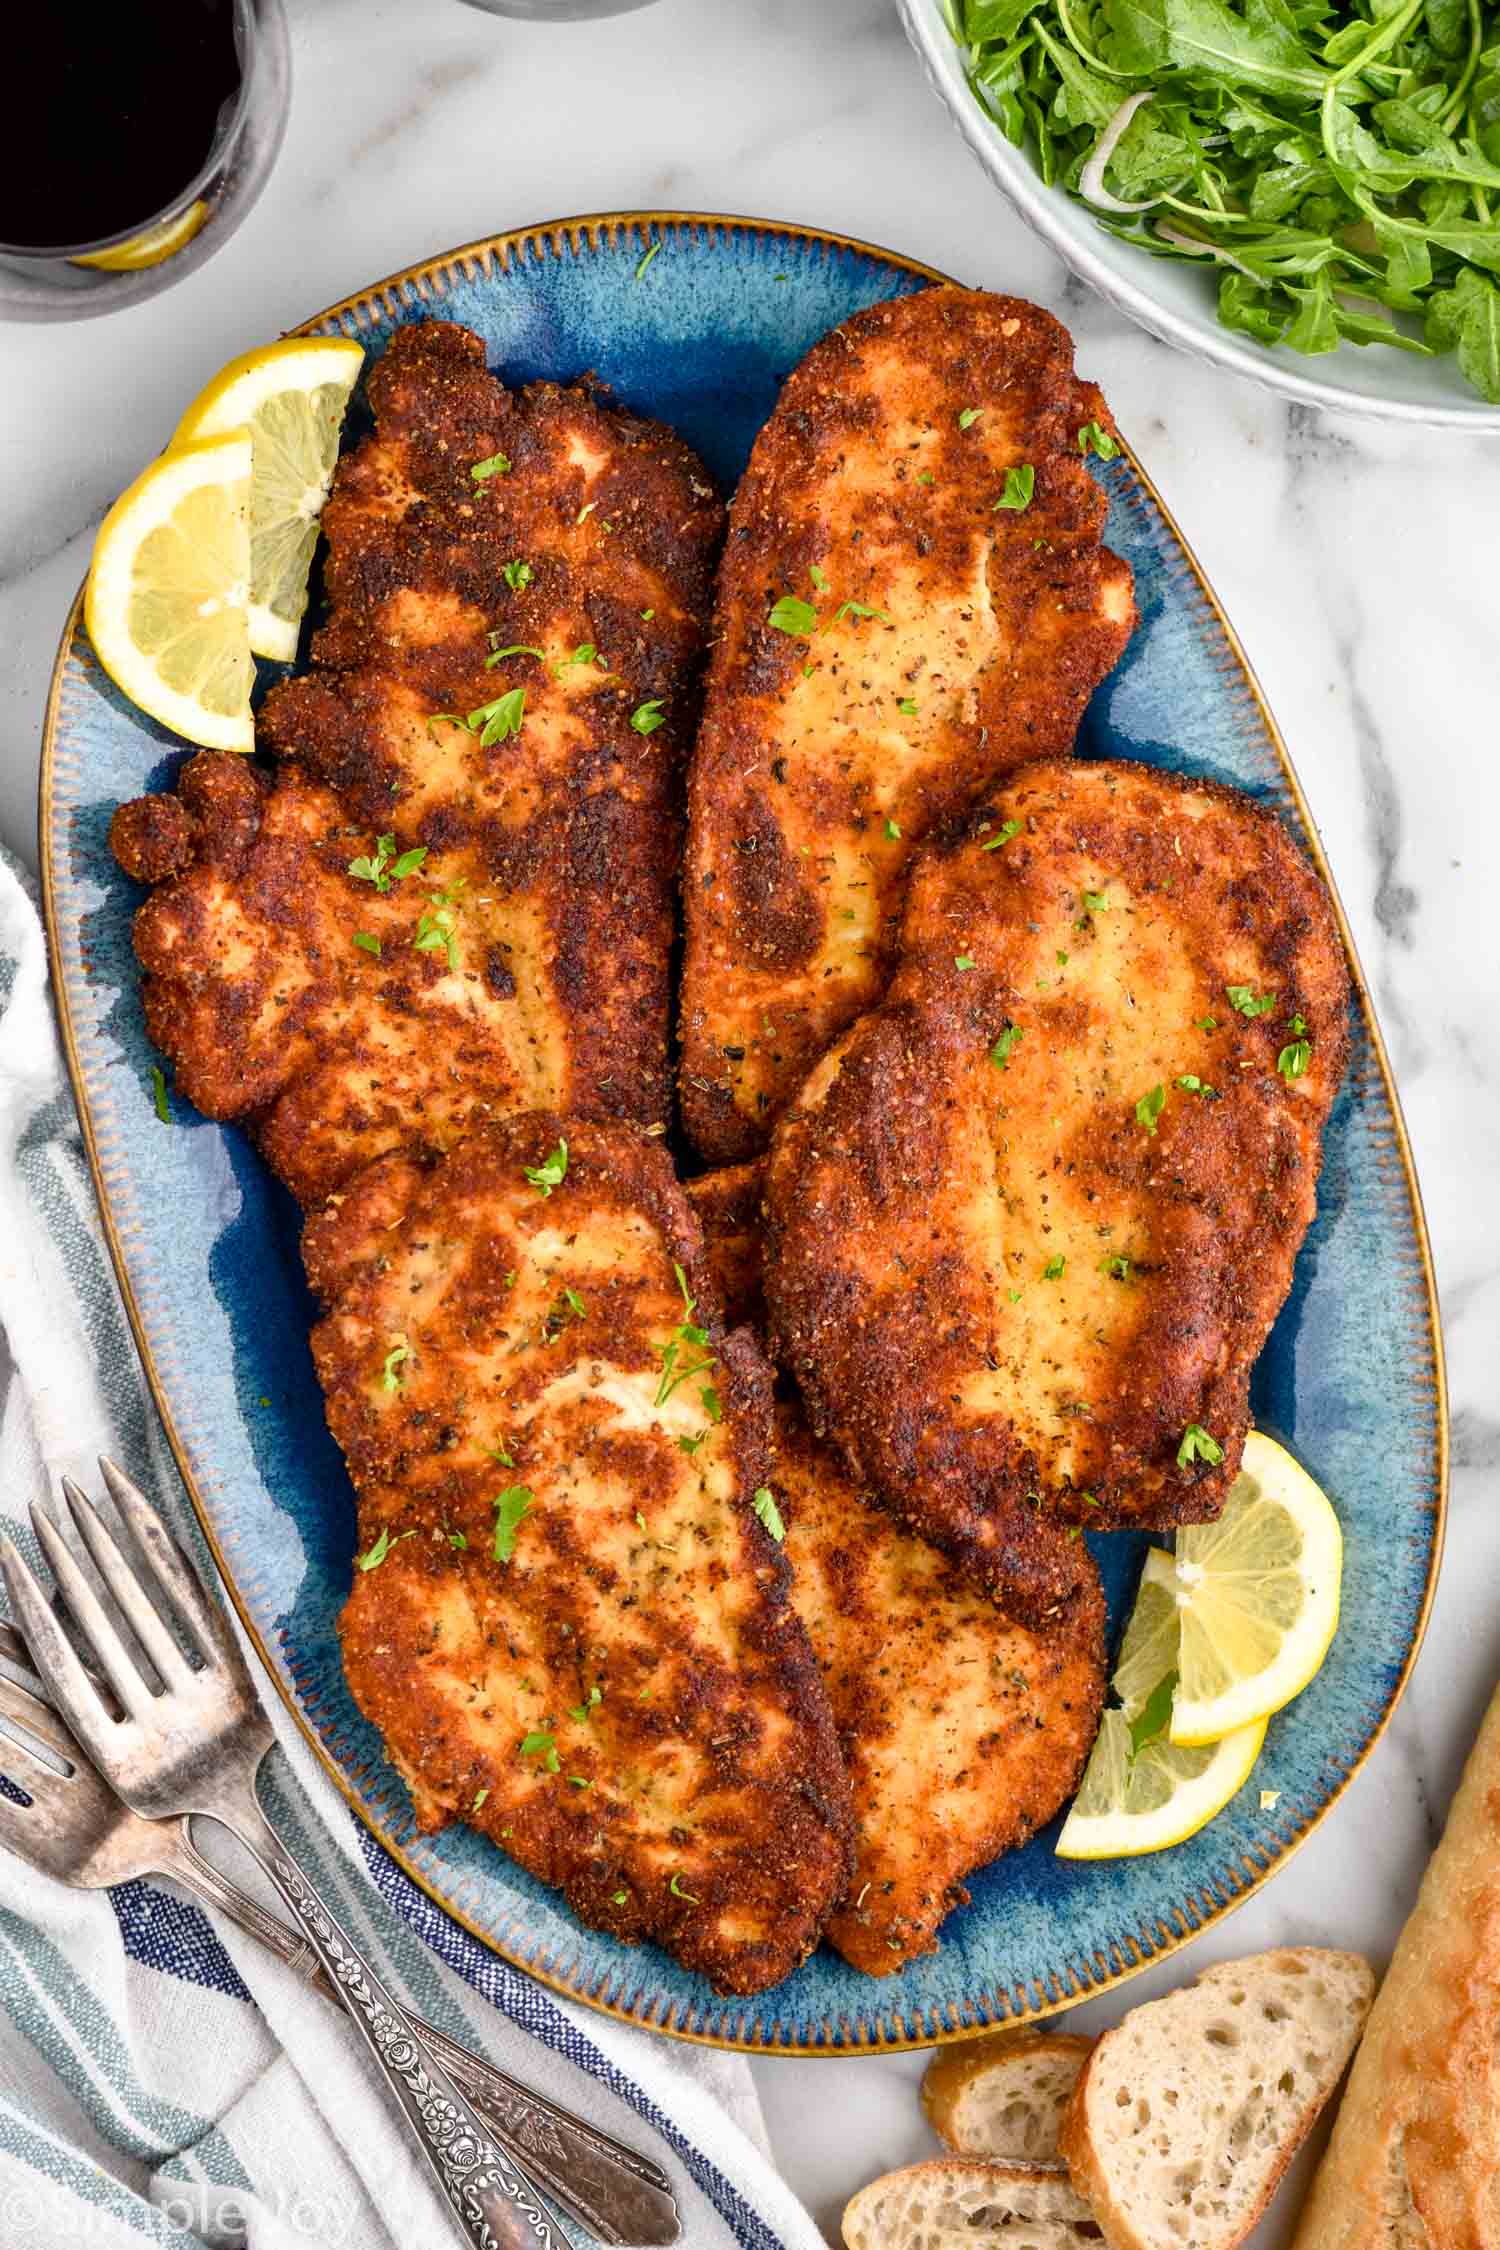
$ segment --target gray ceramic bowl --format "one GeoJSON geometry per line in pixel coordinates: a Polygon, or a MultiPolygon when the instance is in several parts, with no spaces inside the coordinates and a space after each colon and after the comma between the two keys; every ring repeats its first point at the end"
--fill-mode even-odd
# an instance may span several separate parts
{"type": "Polygon", "coordinates": [[[985,115],[967,85],[962,56],[945,23],[942,0],[896,0],[904,25],[930,80],[972,153],[1029,224],[1071,267],[1117,307],[1153,334],[1207,362],[1226,367],[1304,404],[1407,423],[1500,434],[1500,408],[1486,403],[1467,385],[1450,356],[1426,359],[1384,348],[1343,344],[1335,353],[1316,359],[1261,345],[1218,324],[1211,277],[1184,262],[1157,259],[1106,232],[1083,207],[1059,189],[1047,189],[1026,153],[1012,146],[985,115]]]}

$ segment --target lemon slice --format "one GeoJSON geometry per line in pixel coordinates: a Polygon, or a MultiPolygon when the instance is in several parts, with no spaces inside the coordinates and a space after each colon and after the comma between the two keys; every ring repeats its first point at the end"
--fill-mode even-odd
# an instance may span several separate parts
{"type": "Polygon", "coordinates": [[[247,637],[250,554],[251,439],[241,431],[165,453],[137,478],[107,514],[96,541],[86,595],[85,618],[93,646],[106,672],[135,704],[189,740],[204,747],[247,752],[255,747],[249,695],[255,671],[247,637]]]}
{"type": "Polygon", "coordinates": [[[1170,1591],[1179,1622],[1178,1685],[1170,1722],[1171,1740],[1178,1745],[1202,1745],[1280,1709],[1303,1689],[1320,1667],[1338,1623],[1343,1540],[1335,1511],[1319,1488],[1287,1451],[1257,1431],[1246,1440],[1243,1464],[1218,1522],[1179,1530],[1170,1569],[1170,1591]]]}
{"type": "Polygon", "coordinates": [[[1245,1784],[1260,1750],[1266,1729],[1264,1719],[1238,1729],[1217,1743],[1201,1748],[1181,1747],[1160,1734],[1131,1755],[1131,1719],[1123,1709],[1107,1710],[1079,1790],[1055,1848],[1058,1858],[1084,1860],[1143,1855],[1183,1842],[1213,1818],[1245,1784]]]}
{"type": "Polygon", "coordinates": [[[198,234],[209,214],[209,203],[200,197],[174,217],[154,225],[103,251],[79,254],[70,261],[74,265],[110,272],[129,272],[147,269],[174,255],[198,234]]]}
{"type": "Polygon", "coordinates": [[[172,446],[248,427],[253,440],[249,646],[258,655],[289,661],[295,656],[320,518],[333,474],[347,402],[363,362],[363,346],[342,338],[291,338],[245,355],[227,365],[190,406],[180,422],[172,446]]]}

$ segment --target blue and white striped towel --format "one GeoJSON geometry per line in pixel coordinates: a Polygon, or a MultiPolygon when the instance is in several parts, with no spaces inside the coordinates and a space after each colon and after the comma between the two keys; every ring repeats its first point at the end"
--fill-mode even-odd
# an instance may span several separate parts
{"type": "MultiPolygon", "coordinates": [[[[0,1849],[0,2244],[7,2250],[122,2250],[141,2241],[226,2250],[445,2250],[456,2237],[341,2013],[229,1925],[153,1882],[88,1894],[53,1882],[0,1849]]],[[[327,1888],[397,1996],[519,2077],[628,2140],[668,2151],[691,2250],[718,2250],[735,2240],[756,2250],[815,2250],[817,2230],[768,2162],[750,2071],[740,2059],[682,2047],[566,2005],[486,1952],[428,1902],[369,1839],[320,1773],[270,1687],[265,1689],[280,1744],[276,1775],[278,1822],[297,1855],[327,1888]]],[[[91,1486],[98,1451],[113,1453],[159,1497],[201,1559],[196,1528],[149,1402],[104,1249],[52,1021],[42,930],[26,877],[0,857],[0,1510],[25,1550],[36,1555],[25,1509],[65,1472],[91,1486]]]]}

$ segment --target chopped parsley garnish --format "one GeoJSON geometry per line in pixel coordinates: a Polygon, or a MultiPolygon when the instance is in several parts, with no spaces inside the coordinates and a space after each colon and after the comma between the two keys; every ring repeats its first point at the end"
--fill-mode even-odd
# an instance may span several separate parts
{"type": "Polygon", "coordinates": [[[1214,1032],[1218,1027],[1217,1020],[1211,1013],[1197,1020],[1197,1027],[1206,1034],[1214,1032]]]}
{"type": "Polygon", "coordinates": [[[634,282],[639,283],[644,277],[663,246],[659,238],[651,242],[638,261],[634,273],[634,282]]]}
{"type": "Polygon", "coordinates": [[[1007,469],[1001,498],[994,504],[995,511],[1004,510],[1023,512],[1028,508],[1034,495],[1035,467],[1028,463],[1007,469]]]}
{"type": "Polygon", "coordinates": [[[512,1485],[494,1497],[492,1503],[496,1511],[493,1546],[494,1560],[507,1564],[514,1553],[519,1526],[534,1506],[535,1495],[527,1485],[512,1485]]]}
{"type": "Polygon", "coordinates": [[[1008,1299],[1013,1304],[1020,1302],[1023,1295],[1023,1289],[1011,1287],[1007,1291],[1008,1299]]]}
{"type": "Polygon", "coordinates": [[[602,1692],[597,1683],[591,1687],[588,1695],[584,1702],[570,1709],[570,1716],[580,1723],[589,1722],[593,1712],[602,1701],[602,1692]]]}
{"type": "Polygon", "coordinates": [[[628,1903],[628,1895],[626,1891],[620,1890],[613,1894],[611,1903],[618,1907],[628,1903]]]}
{"type": "Polygon", "coordinates": [[[700,1903],[699,1899],[693,1894],[687,1892],[681,1885],[679,1876],[675,1871],[670,1880],[669,1889],[671,1894],[690,1903],[700,1903]]]}
{"type": "Polygon", "coordinates": [[[1057,965],[1062,966],[1066,965],[1071,957],[1066,950],[1061,949],[1057,949],[1055,956],[1057,965]]]}
{"type": "MultiPolygon", "coordinates": [[[[481,1441],[481,1450],[504,1466],[512,1468],[515,1464],[513,1456],[503,1441],[493,1446],[486,1445],[481,1441]]],[[[508,1280],[514,1277],[507,1276],[508,1280]]]]}
{"type": "Polygon", "coordinates": [[[917,481],[922,484],[930,486],[935,483],[935,477],[932,471],[920,471],[918,475],[917,481]]]}
{"type": "Polygon", "coordinates": [[[809,579],[815,591],[826,594],[830,589],[830,583],[822,569],[818,564],[814,563],[809,566],[809,579]]]}
{"type": "Polygon", "coordinates": [[[538,1165],[524,1167],[524,1177],[537,1189],[544,1199],[550,1196],[553,1189],[560,1186],[566,1177],[568,1165],[567,1140],[560,1138],[556,1148],[538,1165]]]}
{"type": "Polygon", "coordinates": [[[466,1535],[460,1531],[448,1531],[447,1536],[450,1546],[459,1550],[467,1550],[468,1543],[466,1535]]]}
{"type": "Polygon", "coordinates": [[[1157,1134],[1157,1122],[1164,1107],[1166,1098],[1164,1085],[1159,1083],[1135,1103],[1135,1116],[1138,1123],[1153,1137],[1157,1134]]]}
{"type": "Polygon", "coordinates": [[[810,603],[796,596],[785,595],[776,602],[769,613],[767,622],[774,629],[794,637],[809,637],[817,631],[817,612],[810,603]]]}
{"type": "Polygon", "coordinates": [[[577,645],[571,654],[559,662],[555,669],[558,676],[568,669],[588,665],[594,663],[598,655],[597,645],[590,641],[577,645]]]}
{"type": "Polygon", "coordinates": [[[1093,913],[1109,910],[1109,902],[1105,893],[1083,890],[1080,894],[1082,906],[1086,912],[1093,913]]]}
{"type": "Polygon", "coordinates": [[[501,452],[497,452],[471,465],[470,472],[471,478],[477,482],[483,482],[497,475],[509,474],[512,465],[509,459],[501,452]]]}
{"type": "Polygon", "coordinates": [[[662,697],[641,702],[631,714],[630,725],[639,734],[647,737],[663,724],[662,697]]]}
{"type": "Polygon", "coordinates": [[[519,1746],[520,1754],[524,1757],[537,1756],[541,1758],[546,1771],[550,1773],[558,1773],[560,1765],[554,1735],[551,1731],[536,1731],[523,1736],[519,1746]]]}
{"type": "Polygon", "coordinates": [[[426,952],[442,951],[445,955],[448,969],[455,972],[458,967],[458,955],[456,935],[456,909],[466,882],[466,878],[459,878],[445,891],[431,895],[428,908],[422,912],[412,942],[415,949],[426,952]]]}
{"type": "Polygon", "coordinates": [[[405,1334],[398,1333],[384,1359],[382,1371],[382,1388],[388,1392],[394,1392],[404,1385],[405,1377],[403,1368],[412,1355],[405,1334]]]}
{"type": "Polygon", "coordinates": [[[363,1572],[379,1566],[385,1559],[392,1546],[415,1535],[414,1530],[409,1530],[399,1534],[393,1539],[389,1533],[388,1527],[383,1527],[368,1553],[356,1558],[358,1568],[363,1572]]]}
{"type": "Polygon", "coordinates": [[[752,1502],[754,1512],[771,1537],[778,1543],[784,1542],[785,1526],[774,1496],[769,1488],[763,1486],[755,1490],[752,1502]]]}
{"type": "Polygon", "coordinates": [[[581,507],[575,518],[575,524],[582,525],[597,507],[598,502],[589,502],[581,507]]]}
{"type": "Polygon", "coordinates": [[[1157,1684],[1135,1718],[1130,1724],[1130,1753],[1132,1761],[1148,1743],[1159,1738],[1169,1726],[1178,1674],[1175,1670],[1165,1675],[1157,1684]]]}
{"type": "Polygon", "coordinates": [[[532,581],[534,574],[530,563],[522,559],[513,559],[504,565],[502,574],[509,589],[513,592],[523,591],[532,581]]]}
{"type": "Polygon", "coordinates": [[[572,1287],[565,1287],[546,1315],[542,1325],[543,1340],[550,1343],[558,1337],[571,1320],[580,1320],[586,1317],[586,1309],[580,1296],[572,1287]]]}
{"type": "Polygon", "coordinates": [[[480,747],[487,747],[500,740],[519,735],[523,725],[526,697],[524,688],[518,687],[469,713],[464,722],[470,731],[479,734],[480,747]]]}
{"type": "Polygon", "coordinates": [[[1212,1100],[1218,1098],[1216,1090],[1213,1086],[1203,1081],[1195,1074],[1186,1074],[1177,1077],[1175,1083],[1180,1089],[1197,1094],[1206,1099],[1212,1100]]]}
{"type": "Polygon", "coordinates": [[[852,617],[857,620],[874,619],[889,626],[894,622],[884,610],[852,600],[847,600],[840,604],[835,613],[835,623],[841,622],[847,617],[852,617]]]}
{"type": "Polygon", "coordinates": [[[1244,985],[1231,985],[1226,987],[1226,996],[1235,1010],[1249,1020],[1271,1012],[1275,1005],[1277,995],[1273,992],[1257,997],[1251,987],[1244,985]]]}
{"type": "Polygon", "coordinates": [[[352,940],[354,945],[377,958],[382,956],[382,942],[379,937],[365,931],[355,931],[352,940]]]}
{"type": "Polygon", "coordinates": [[[489,1789],[486,1787],[479,1790],[472,1801],[471,1809],[476,1811],[482,1808],[489,1794],[489,1789]]]}
{"type": "MultiPolygon", "coordinates": [[[[708,1332],[692,1320],[696,1300],[689,1291],[685,1273],[681,1265],[673,1260],[673,1270],[684,1307],[684,1316],[661,1353],[662,1373],[654,1401],[656,1408],[663,1407],[681,1383],[699,1375],[712,1375],[717,1365],[716,1355],[705,1352],[709,1342],[708,1332]],[[678,1366],[679,1354],[689,1350],[703,1351],[706,1355],[690,1365],[678,1366]]],[[[722,1419],[719,1400],[711,1385],[706,1382],[699,1396],[712,1424],[722,1419]]]]}
{"type": "Polygon", "coordinates": [[[1178,1466],[1184,1469],[1198,1459],[1215,1466],[1223,1461],[1223,1449],[1216,1439],[1201,1425],[1189,1423],[1184,1430],[1176,1457],[1178,1466]]]}
{"type": "MultiPolygon", "coordinates": [[[[1298,1037],[1282,1047],[1277,1058],[1277,1071],[1289,1082],[1304,1074],[1310,1061],[1311,1043],[1306,1037],[1298,1037]]],[[[1299,1017],[1293,1019],[1294,1027],[1303,1020],[1299,1017]]]]}
{"type": "Polygon", "coordinates": [[[954,968],[961,972],[970,971],[974,969],[976,965],[975,958],[967,954],[961,954],[954,957],[954,968]]]}
{"type": "Polygon", "coordinates": [[[387,834],[377,838],[376,850],[373,856],[360,855],[349,862],[346,871],[352,878],[371,883],[380,894],[388,892],[393,881],[402,880],[420,868],[428,855],[428,847],[414,847],[396,856],[394,835],[387,834]]]}
{"type": "Polygon", "coordinates": [[[502,647],[494,648],[485,660],[485,669],[493,668],[506,659],[518,655],[527,655],[541,660],[545,660],[545,649],[529,644],[512,644],[502,647]]]}
{"type": "Polygon", "coordinates": [[[643,609],[640,613],[641,620],[649,622],[654,619],[656,612],[654,606],[643,609]]]}
{"type": "Polygon", "coordinates": [[[887,840],[900,840],[902,832],[899,823],[887,815],[884,824],[884,834],[887,840]]]}
{"type": "Polygon", "coordinates": [[[159,1122],[168,1123],[172,1122],[165,1077],[159,1066],[153,1066],[150,1073],[154,1109],[159,1122]]]}
{"type": "Polygon", "coordinates": [[[1042,1277],[1049,1280],[1062,1278],[1066,1265],[1066,1258],[1062,1255],[1054,1255],[1045,1264],[1042,1277]]]}
{"type": "Polygon", "coordinates": [[[910,717],[918,715],[918,704],[913,698],[903,698],[898,701],[898,709],[902,715],[910,717]]]}
{"type": "Polygon", "coordinates": [[[1000,848],[1020,832],[1021,824],[1017,819],[1008,819],[1001,826],[995,835],[984,842],[979,849],[985,852],[993,851],[1000,848]]]}
{"type": "Polygon", "coordinates": [[[1129,1281],[1133,1268],[1133,1263],[1129,1256],[1121,1254],[1105,1257],[1100,1263],[1099,1271],[1106,1276],[1125,1282],[1129,1281]]]}
{"type": "Polygon", "coordinates": [[[1007,1069],[1009,1059],[1016,1046],[1024,1036],[1024,1028],[1007,1021],[990,1049],[989,1060],[998,1068],[1007,1069]]]}
{"type": "Polygon", "coordinates": [[[960,411],[957,418],[959,429],[968,430],[980,417],[981,409],[973,407],[968,407],[960,411]]]}
{"type": "Polygon", "coordinates": [[[1079,427],[1078,436],[1079,452],[1086,456],[1092,451],[1103,461],[1110,461],[1119,455],[1120,449],[1117,440],[1094,419],[1079,427]]]}

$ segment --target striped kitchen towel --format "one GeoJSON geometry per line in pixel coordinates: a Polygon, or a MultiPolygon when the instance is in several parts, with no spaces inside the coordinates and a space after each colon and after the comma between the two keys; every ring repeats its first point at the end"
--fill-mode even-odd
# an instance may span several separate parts
{"type": "MultiPolygon", "coordinates": [[[[45,1878],[0,1848],[0,2244],[7,2250],[121,2250],[144,2241],[227,2250],[445,2250],[457,2237],[342,2013],[223,1921],[152,1881],[89,1894],[45,1878]]],[[[279,1826],[402,2000],[558,2101],[656,2154],[672,2174],[691,2250],[739,2242],[755,2250],[814,2250],[819,2235],[768,2161],[750,2071],[741,2059],[682,2047],[569,2006],[485,1951],[425,1899],[361,1829],[316,1766],[270,1687],[264,1701],[278,1729],[274,1793],[279,1826]]],[[[50,1006],[42,928],[25,874],[0,858],[0,1513],[25,1549],[35,1552],[25,1510],[66,1472],[93,1487],[97,1452],[110,1451],[147,1483],[201,1559],[197,1530],[148,1398],[100,1235],[72,1099],[63,1076],[50,1006]]],[[[244,1876],[228,1843],[222,1864],[244,1876]]]]}

